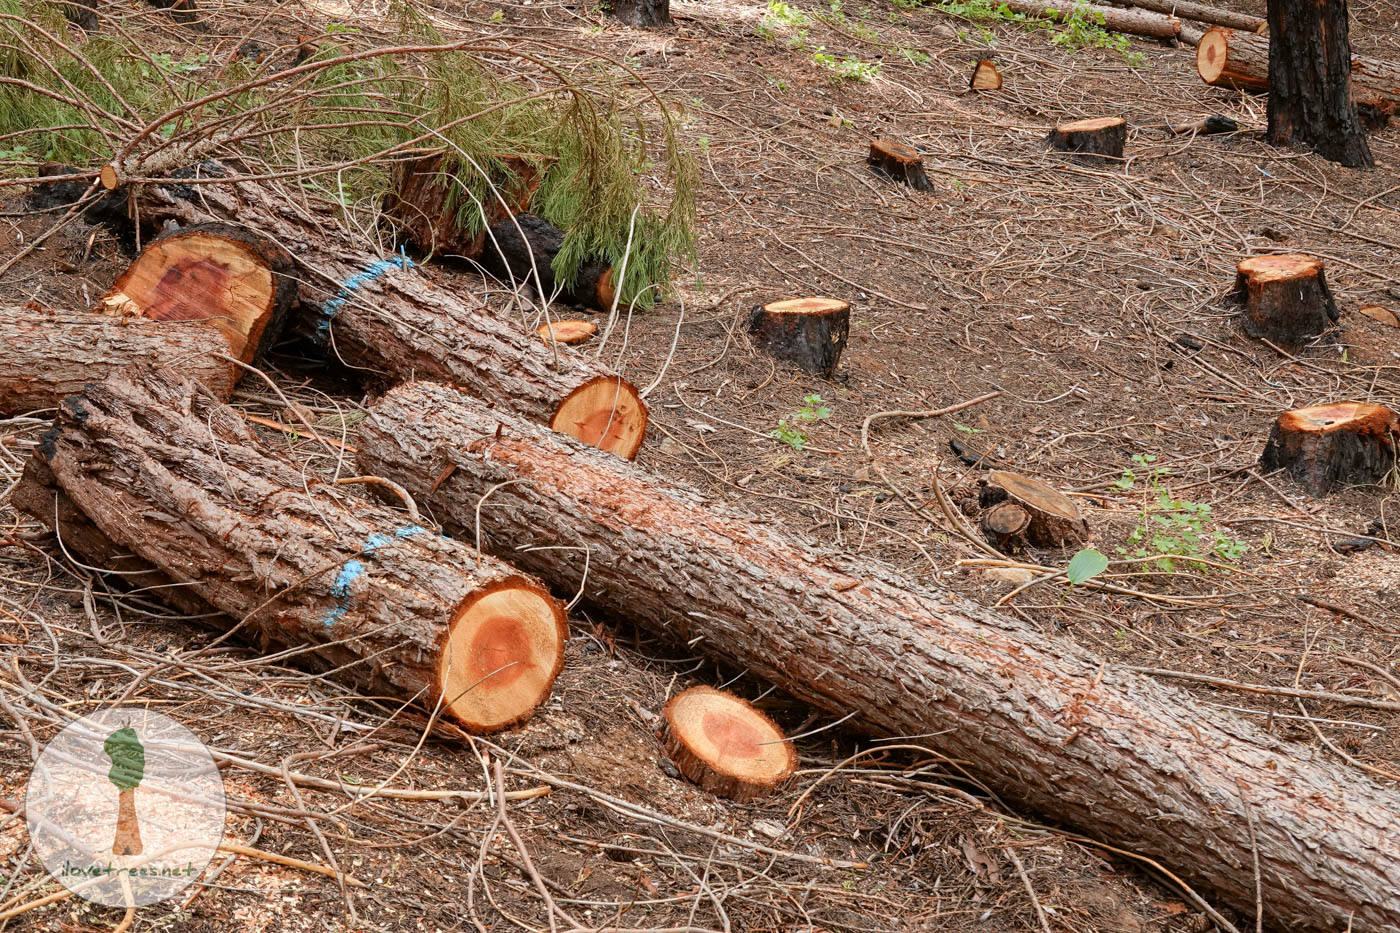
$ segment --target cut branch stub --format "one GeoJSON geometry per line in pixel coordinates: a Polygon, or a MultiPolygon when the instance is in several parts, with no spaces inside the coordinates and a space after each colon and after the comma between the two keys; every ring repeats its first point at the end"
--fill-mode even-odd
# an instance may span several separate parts
{"type": "Polygon", "coordinates": [[[933,187],[926,174],[920,153],[909,145],[887,138],[871,140],[867,162],[880,173],[894,180],[902,182],[919,191],[932,191],[933,187]]]}
{"type": "Polygon", "coordinates": [[[550,423],[551,429],[629,460],[634,459],[644,440],[648,421],[647,407],[634,386],[622,377],[600,376],[586,383],[574,391],[562,402],[550,423]]]}
{"type": "Polygon", "coordinates": [[[1280,415],[1273,426],[1260,462],[1266,470],[1283,469],[1311,495],[1321,497],[1340,487],[1378,483],[1396,470],[1396,443],[1400,433],[1400,421],[1390,409],[1374,404],[1347,402],[1297,409],[1280,415]]]}
{"type": "Polygon", "coordinates": [[[562,247],[565,233],[534,214],[522,213],[501,220],[491,226],[480,254],[480,264],[491,274],[506,282],[542,287],[546,298],[552,298],[557,290],[568,303],[603,311],[611,310],[614,300],[614,272],[609,264],[599,259],[585,260],[571,285],[563,287],[556,280],[553,264],[562,247]]]}
{"type": "Polygon", "coordinates": [[[1003,501],[994,505],[986,511],[981,520],[981,528],[990,543],[1001,550],[1016,549],[1025,543],[1025,533],[1031,522],[1031,514],[1026,510],[1012,501],[1003,501]]]}
{"type": "Polygon", "coordinates": [[[584,342],[596,334],[597,330],[596,323],[586,320],[561,320],[541,324],[536,330],[537,335],[547,343],[554,341],[566,344],[572,344],[584,342]]]}
{"type": "Polygon", "coordinates": [[[391,183],[391,193],[385,202],[385,212],[395,223],[402,235],[422,251],[474,259],[480,256],[486,243],[486,228],[528,209],[542,181],[542,175],[530,162],[515,156],[496,157],[504,170],[490,179],[491,187],[477,205],[468,193],[469,188],[458,176],[478,171],[471,165],[460,165],[438,152],[394,165],[391,183]]]}
{"type": "Polygon", "coordinates": [[[969,82],[969,89],[973,91],[1000,90],[1003,86],[1002,77],[994,62],[990,60],[984,59],[977,62],[969,82]]]}
{"type": "Polygon", "coordinates": [[[227,339],[230,355],[248,364],[278,337],[298,291],[291,256],[268,238],[234,225],[213,223],[190,226],[152,242],[116,281],[110,293],[101,300],[101,313],[163,321],[210,321],[227,339]]]}
{"type": "Polygon", "coordinates": [[[1127,128],[1126,120],[1119,117],[1104,117],[1077,121],[1059,125],[1049,133],[1048,139],[1053,149],[1086,157],[1122,159],[1126,140],[1127,128]]]}
{"type": "Polygon", "coordinates": [[[1046,484],[1022,475],[1006,471],[992,471],[981,481],[980,502],[983,508],[992,508],[1008,501],[1028,513],[1029,521],[1023,533],[1027,541],[1036,548],[1061,548],[1081,545],[1087,540],[1089,531],[1088,523],[1073,500],[1046,484]]]}
{"type": "Polygon", "coordinates": [[[1339,320],[1340,314],[1326,283],[1323,262],[1298,253],[1252,257],[1238,262],[1236,283],[1230,297],[1244,305],[1243,329],[1251,336],[1269,341],[1285,349],[1296,350],[1324,334],[1339,320]]]}
{"type": "Polygon", "coordinates": [[[808,373],[831,376],[839,363],[849,335],[849,303],[829,298],[799,298],[772,302],[755,308],[750,317],[748,329],[759,345],[776,358],[795,364],[808,373]]]}
{"type": "Polygon", "coordinates": [[[709,792],[742,802],[758,799],[771,793],[795,771],[798,759],[797,751],[775,723],[745,700],[728,693],[704,686],[697,686],[675,695],[663,708],[667,753],[683,775],[709,792]]]}

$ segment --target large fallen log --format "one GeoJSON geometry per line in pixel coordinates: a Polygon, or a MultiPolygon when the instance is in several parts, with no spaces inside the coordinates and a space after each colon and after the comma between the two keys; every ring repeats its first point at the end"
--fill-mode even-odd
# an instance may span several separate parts
{"type": "Polygon", "coordinates": [[[1182,19],[1256,33],[1260,33],[1265,29],[1266,21],[1260,17],[1186,0],[1120,0],[1121,5],[1170,15],[1182,19]]]}
{"type": "Polygon", "coordinates": [[[62,404],[56,428],[44,439],[42,455],[65,493],[102,533],[268,643],[302,647],[317,665],[364,689],[387,691],[441,710],[470,731],[493,731],[527,718],[548,693],[561,666],[567,629],[563,607],[538,582],[465,546],[404,520],[401,513],[348,498],[332,484],[310,482],[301,468],[263,452],[240,417],[196,384],[163,370],[140,370],[89,386],[62,404]]]}
{"type": "MultiPolygon", "coordinates": [[[[648,412],[635,387],[601,364],[566,347],[544,344],[505,308],[503,295],[498,305],[435,279],[433,270],[421,268],[403,256],[385,258],[369,254],[360,243],[339,231],[329,208],[308,204],[306,196],[251,182],[160,187],[148,184],[140,190],[138,204],[143,222],[173,220],[183,225],[217,222],[241,224],[275,240],[295,257],[302,272],[301,300],[311,310],[299,324],[336,357],[367,375],[377,375],[387,382],[429,378],[455,383],[492,404],[629,459],[635,456],[645,436],[648,412]]],[[[217,174],[221,167],[205,165],[199,171],[217,174]]]]}
{"type": "Polygon", "coordinates": [[[601,613],[658,631],[779,685],[801,699],[833,713],[855,712],[865,729],[880,736],[917,734],[1008,799],[1147,856],[1252,916],[1256,851],[1269,924],[1281,929],[1395,930],[1400,924],[1400,795],[1357,772],[1329,764],[1318,750],[1278,740],[1250,723],[1196,703],[1188,693],[1118,668],[1067,641],[1051,639],[1029,624],[982,609],[946,592],[919,588],[869,564],[815,550],[775,531],[773,523],[717,506],[629,465],[515,420],[496,416],[448,387],[420,383],[400,386],[382,398],[362,425],[358,441],[362,468],[401,483],[451,529],[481,529],[482,541],[567,593],[578,588],[601,613]],[[560,546],[587,548],[589,559],[563,559],[560,546]]]}
{"type": "Polygon", "coordinates": [[[1177,17],[1146,10],[1111,7],[1073,0],[1003,0],[1002,4],[1013,12],[1027,16],[1050,19],[1061,22],[1077,18],[1101,26],[1105,29],[1130,35],[1167,40],[1178,40],[1181,32],[1181,23],[1177,17]]]}
{"type": "Polygon", "coordinates": [[[218,398],[227,399],[242,372],[217,354],[230,354],[229,344],[219,330],[207,323],[115,318],[89,312],[42,311],[29,306],[0,305],[0,407],[0,416],[54,408],[62,398],[80,391],[85,384],[142,363],[175,367],[207,386],[218,398]]]}
{"type": "MultiPolygon", "coordinates": [[[[1269,83],[1269,37],[1237,32],[1222,28],[1211,28],[1204,33],[1197,46],[1197,72],[1206,84],[1253,92],[1267,92],[1269,83]]],[[[1353,55],[1351,70],[1353,99],[1359,104],[1400,106],[1400,64],[1353,55]]]]}

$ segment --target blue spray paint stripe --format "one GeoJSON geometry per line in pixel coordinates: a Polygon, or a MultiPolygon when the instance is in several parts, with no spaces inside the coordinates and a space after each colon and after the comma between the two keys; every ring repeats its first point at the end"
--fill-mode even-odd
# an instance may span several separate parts
{"type": "MultiPolygon", "coordinates": [[[[346,615],[351,597],[354,581],[366,573],[366,569],[363,563],[357,559],[352,558],[342,565],[330,589],[330,593],[340,604],[328,612],[324,620],[324,626],[330,627],[346,615]]],[[[396,530],[392,535],[377,533],[370,535],[360,553],[365,556],[372,555],[375,550],[396,540],[403,540],[421,532],[426,534],[427,530],[417,525],[406,525],[396,530]]]]}
{"type": "Polygon", "coordinates": [[[350,276],[339,288],[335,296],[325,302],[321,309],[321,318],[316,326],[315,339],[321,343],[328,342],[330,329],[333,319],[346,305],[356,290],[372,282],[393,269],[407,269],[416,265],[401,252],[399,255],[390,259],[377,260],[364,269],[350,276]]]}

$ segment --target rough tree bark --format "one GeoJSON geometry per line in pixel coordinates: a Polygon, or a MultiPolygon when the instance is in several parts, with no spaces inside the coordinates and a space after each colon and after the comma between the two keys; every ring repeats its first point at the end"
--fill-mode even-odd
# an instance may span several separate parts
{"type": "Polygon", "coordinates": [[[1263,32],[1267,22],[1259,17],[1198,3],[1191,0],[1122,0],[1123,5],[1170,15],[1178,18],[1257,33],[1263,32]]]}
{"type": "Polygon", "coordinates": [[[1280,415],[1273,426],[1260,462],[1266,470],[1283,469],[1311,495],[1320,497],[1345,486],[1378,483],[1397,469],[1397,443],[1400,439],[1400,421],[1394,412],[1382,406],[1368,403],[1344,402],[1293,410],[1280,415]]]}
{"type": "Polygon", "coordinates": [[[848,342],[850,312],[848,303],[837,299],[823,298],[799,298],[772,302],[756,307],[751,313],[747,328],[757,344],[774,357],[793,364],[811,374],[833,376],[848,342]]]}
{"type": "Polygon", "coordinates": [[[534,214],[523,213],[494,223],[478,258],[481,266],[501,281],[543,288],[543,298],[552,298],[557,292],[569,303],[601,311],[611,311],[615,298],[613,269],[608,263],[593,258],[583,263],[572,285],[566,286],[559,282],[553,270],[553,263],[563,244],[565,233],[534,214]]]}
{"type": "Polygon", "coordinates": [[[527,210],[544,176],[529,162],[518,157],[506,156],[499,159],[505,172],[490,179],[495,191],[477,204],[468,197],[459,175],[478,171],[470,165],[464,166],[439,151],[395,164],[392,174],[390,195],[385,199],[384,210],[403,237],[425,253],[449,254],[474,259],[480,255],[486,240],[485,229],[506,218],[527,210]]]}
{"type": "Polygon", "coordinates": [[[1329,331],[1340,320],[1340,312],[1327,285],[1324,265],[1320,260],[1300,254],[1271,254],[1247,258],[1237,263],[1237,278],[1229,298],[1243,306],[1243,329],[1251,336],[1269,341],[1287,350],[1299,350],[1329,331]]]}
{"type": "Polygon", "coordinates": [[[1127,124],[1123,118],[1105,117],[1076,121],[1056,126],[1048,135],[1048,141],[1053,149],[1087,158],[1101,158],[1122,159],[1127,135],[1127,124]]]}
{"type": "Polygon", "coordinates": [[[470,731],[493,731],[523,721],[546,696],[562,664],[567,629],[563,607],[538,582],[468,547],[404,520],[402,513],[345,497],[333,484],[307,483],[303,469],[264,453],[235,411],[220,404],[196,384],[163,370],[141,370],[94,384],[62,404],[56,428],[44,440],[43,456],[66,494],[110,540],[127,548],[207,603],[239,620],[266,643],[305,647],[317,663],[359,687],[388,691],[442,710],[470,731]]]}
{"type": "Polygon", "coordinates": [[[668,25],[672,22],[669,10],[669,0],[613,0],[612,5],[613,15],[622,22],[630,25],[642,27],[656,27],[668,25]]]}
{"type": "Polygon", "coordinates": [[[1346,0],[1268,0],[1269,52],[1268,140],[1278,145],[1307,144],[1325,158],[1349,167],[1371,167],[1375,164],[1352,96],[1351,77],[1352,60],[1349,36],[1349,12],[1346,0]]]}
{"type": "Polygon", "coordinates": [[[1400,796],[1364,775],[1330,763],[1321,750],[1281,741],[1246,721],[1195,703],[1188,693],[1120,669],[1068,642],[1051,639],[1027,623],[974,606],[946,592],[916,587],[872,565],[815,550],[775,531],[773,523],[713,505],[646,472],[520,422],[498,418],[447,387],[420,383],[398,387],[380,400],[362,426],[359,445],[362,468],[397,480],[452,528],[472,528],[479,507],[483,541],[569,593],[583,580],[585,562],[528,546],[587,545],[590,555],[583,594],[598,610],[698,647],[833,713],[857,712],[865,729],[877,735],[934,734],[928,741],[1010,800],[1148,856],[1252,916],[1255,899],[1253,859],[1257,850],[1267,921],[1280,929],[1378,931],[1400,928],[1400,796]]]}
{"type": "Polygon", "coordinates": [[[1108,30],[1150,38],[1175,41],[1181,34],[1181,23],[1176,17],[1150,11],[1103,6],[1078,0],[1004,0],[1005,4],[1012,12],[1062,21],[1087,12],[1093,14],[1093,22],[1108,30]]]}
{"type": "Polygon", "coordinates": [[[867,161],[876,171],[893,180],[901,182],[918,191],[932,191],[934,185],[929,181],[920,153],[910,145],[888,138],[880,138],[871,141],[867,161]]]}
{"type": "Polygon", "coordinates": [[[115,318],[89,312],[66,312],[0,305],[0,415],[11,415],[55,407],[60,400],[81,390],[84,385],[139,364],[173,366],[207,386],[220,400],[229,397],[242,371],[216,355],[231,352],[223,333],[208,323],[115,318]]]}
{"type": "MultiPolygon", "coordinates": [[[[404,257],[378,258],[340,231],[331,218],[331,208],[308,204],[304,197],[256,182],[141,188],[139,204],[143,221],[158,223],[168,219],[183,224],[235,221],[275,239],[295,257],[302,271],[301,300],[310,311],[298,324],[337,358],[367,375],[387,383],[418,378],[452,382],[498,406],[627,458],[635,457],[645,437],[647,411],[636,388],[601,364],[565,347],[544,344],[502,306],[434,280],[433,270],[418,267],[404,257]]],[[[223,170],[207,163],[198,169],[205,179],[223,170]]]]}

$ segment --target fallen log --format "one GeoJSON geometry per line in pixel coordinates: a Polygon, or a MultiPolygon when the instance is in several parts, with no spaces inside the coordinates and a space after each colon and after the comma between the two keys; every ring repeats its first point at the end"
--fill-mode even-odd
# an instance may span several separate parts
{"type": "Polygon", "coordinates": [[[1118,0],[1125,6],[1151,11],[1197,22],[1255,33],[1263,33],[1267,21],[1260,17],[1186,0],[1118,0]]]}
{"type": "Polygon", "coordinates": [[[1266,470],[1284,469],[1310,496],[1321,497],[1337,489],[1381,482],[1396,469],[1397,443],[1400,439],[1400,419],[1389,409],[1376,404],[1346,402],[1292,410],[1280,415],[1272,427],[1260,464],[1266,470]]]}
{"type": "Polygon", "coordinates": [[[459,177],[465,172],[474,173],[478,170],[470,165],[463,166],[439,151],[395,164],[391,179],[391,194],[385,199],[384,210],[403,238],[425,253],[446,254],[472,259],[480,255],[486,242],[485,229],[506,218],[527,210],[544,177],[531,163],[518,157],[506,156],[499,159],[503,171],[490,179],[490,191],[477,201],[468,193],[474,189],[459,177]]]}
{"type": "Polygon", "coordinates": [[[798,760],[796,750],[776,724],[746,701],[732,694],[705,686],[697,686],[677,694],[668,701],[663,710],[668,755],[681,773],[709,792],[743,802],[759,799],[770,794],[794,773],[798,760]]]}
{"type": "Polygon", "coordinates": [[[513,285],[529,285],[542,290],[541,300],[552,299],[558,294],[569,303],[601,311],[611,311],[615,300],[614,271],[610,265],[594,258],[583,263],[571,285],[565,285],[556,276],[552,266],[563,245],[565,233],[534,214],[522,213],[499,221],[491,226],[479,259],[481,266],[495,277],[513,285]]]}
{"type": "Polygon", "coordinates": [[[207,321],[219,329],[227,340],[229,354],[249,364],[279,338],[298,292],[292,257],[276,243],[242,227],[221,223],[198,224],[163,236],[146,246],[100,301],[98,310],[104,314],[168,322],[207,321]]]}
{"type": "Polygon", "coordinates": [[[363,689],[383,690],[436,707],[470,731],[495,731],[523,721],[543,701],[562,665],[567,626],[562,606],[536,581],[463,545],[403,520],[401,513],[345,497],[333,484],[307,483],[303,469],[264,453],[236,411],[220,404],[196,383],[162,370],[140,370],[89,386],[62,404],[55,430],[43,441],[43,455],[62,489],[101,532],[270,644],[302,647],[316,663],[363,689]]]}
{"type": "MultiPolygon", "coordinates": [[[[635,387],[599,363],[561,346],[544,344],[502,306],[434,280],[431,270],[420,268],[405,257],[378,258],[334,224],[332,208],[307,205],[304,191],[294,198],[284,191],[254,182],[159,187],[150,184],[140,189],[139,206],[143,221],[159,224],[169,219],[183,225],[233,221],[277,241],[295,257],[301,274],[300,293],[303,306],[310,309],[296,324],[339,360],[387,383],[413,379],[434,379],[460,385],[492,404],[629,459],[635,456],[645,437],[648,413],[635,387]]],[[[206,163],[193,172],[206,178],[223,173],[221,166],[206,163]]]]}
{"type": "MultiPolygon", "coordinates": [[[[1199,76],[1209,85],[1259,93],[1268,91],[1269,59],[1269,37],[1242,33],[1218,27],[1205,31],[1197,46],[1196,66],[1199,76]]],[[[1353,55],[1351,63],[1352,97],[1358,104],[1389,110],[1400,104],[1400,64],[1353,55]]]]}
{"type": "Polygon", "coordinates": [[[210,324],[201,322],[119,319],[89,312],[65,312],[7,305],[0,308],[0,414],[6,416],[56,407],[60,400],[81,390],[84,385],[139,364],[174,366],[208,387],[219,399],[227,399],[242,372],[218,354],[230,354],[224,334],[210,324]]]}
{"type": "Polygon", "coordinates": [[[1286,350],[1299,350],[1329,331],[1341,316],[1326,281],[1324,265],[1320,260],[1300,254],[1270,254],[1247,258],[1238,262],[1236,281],[1229,298],[1243,306],[1243,329],[1249,336],[1267,340],[1286,350]]]}
{"type": "Polygon", "coordinates": [[[397,387],[382,398],[362,425],[358,441],[362,469],[394,479],[458,532],[480,526],[485,547],[510,555],[566,593],[578,590],[601,612],[663,634],[768,680],[810,704],[837,714],[855,712],[864,730],[879,736],[918,734],[1007,799],[1157,861],[1252,916],[1255,902],[1254,857],[1270,923],[1281,929],[1378,931],[1400,926],[1400,848],[1400,795],[1358,772],[1328,763],[1320,750],[1282,741],[1246,721],[1198,703],[1187,693],[1114,666],[1067,641],[1049,638],[1031,624],[977,607],[947,592],[917,587],[871,564],[815,550],[776,531],[773,523],[714,504],[636,468],[515,420],[496,416],[448,387],[419,383],[397,387]],[[560,559],[560,545],[588,547],[589,561],[560,559]]]}
{"type": "Polygon", "coordinates": [[[1107,30],[1143,37],[1171,41],[1179,38],[1181,26],[1178,18],[1150,11],[1103,6],[1078,0],[1005,0],[1002,4],[1013,12],[1028,16],[1051,19],[1060,22],[1076,18],[1097,25],[1107,30]]]}

